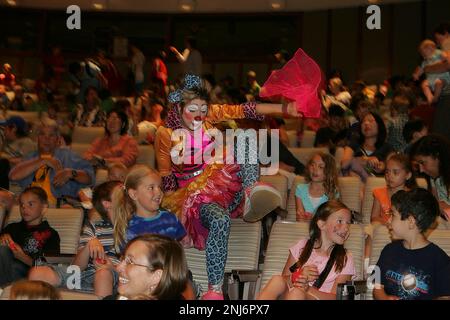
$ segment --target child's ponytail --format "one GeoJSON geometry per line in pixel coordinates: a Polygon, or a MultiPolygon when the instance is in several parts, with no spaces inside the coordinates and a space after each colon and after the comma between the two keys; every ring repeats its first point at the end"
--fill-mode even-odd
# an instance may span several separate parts
{"type": "Polygon", "coordinates": [[[125,185],[115,190],[112,197],[113,201],[112,206],[113,206],[114,220],[114,245],[116,252],[120,252],[120,248],[123,243],[125,243],[126,231],[128,224],[128,222],[131,218],[131,216],[135,210],[135,206],[129,197],[125,185]]]}

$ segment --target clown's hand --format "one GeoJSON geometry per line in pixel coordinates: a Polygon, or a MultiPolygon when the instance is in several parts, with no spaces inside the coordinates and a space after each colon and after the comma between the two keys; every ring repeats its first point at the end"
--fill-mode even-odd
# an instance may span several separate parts
{"type": "Polygon", "coordinates": [[[295,101],[283,101],[282,105],[283,115],[289,116],[292,117],[301,117],[301,115],[298,111],[297,104],[295,101]]]}

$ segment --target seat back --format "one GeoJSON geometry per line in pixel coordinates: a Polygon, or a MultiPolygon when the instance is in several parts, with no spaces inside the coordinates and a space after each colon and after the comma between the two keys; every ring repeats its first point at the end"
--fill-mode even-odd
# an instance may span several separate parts
{"type": "Polygon", "coordinates": [[[369,177],[366,182],[364,190],[363,200],[361,209],[363,222],[365,224],[370,224],[370,221],[373,203],[373,191],[375,188],[382,187],[386,185],[385,180],[383,177],[369,177]]]}
{"type": "Polygon", "coordinates": [[[340,191],[341,200],[349,209],[361,213],[361,193],[362,183],[359,177],[347,176],[349,177],[338,177],[339,193],[340,191]]]}
{"type": "MultiPolygon", "coordinates": [[[[284,266],[289,256],[289,249],[301,239],[307,239],[309,236],[309,224],[302,222],[296,222],[276,221],[272,227],[265,257],[261,283],[261,289],[265,285],[270,278],[274,275],[282,273],[284,266]]],[[[364,245],[364,232],[361,225],[352,224],[350,228],[350,235],[345,244],[345,248],[351,252],[356,270],[356,279],[360,280],[363,279],[363,267],[364,245]]]]}
{"type": "Polygon", "coordinates": [[[288,147],[298,147],[298,141],[297,130],[287,130],[286,133],[288,137],[289,144],[288,147]]]}
{"type": "Polygon", "coordinates": [[[107,181],[108,179],[108,171],[105,169],[97,169],[96,174],[96,186],[102,184],[102,183],[107,181]]]}
{"type": "Polygon", "coordinates": [[[89,149],[91,145],[87,143],[72,143],[70,147],[73,152],[77,154],[81,157],[83,157],[84,153],[89,149]]]}
{"type": "MultiPolygon", "coordinates": [[[[225,268],[225,272],[230,272],[233,270],[258,270],[258,264],[261,234],[261,222],[251,223],[247,223],[240,219],[231,219],[231,228],[228,245],[228,256],[225,268]]],[[[203,290],[206,291],[208,287],[208,282],[206,268],[205,252],[194,248],[185,249],[188,266],[192,273],[195,281],[200,284],[203,290]]]]}
{"type": "Polygon", "coordinates": [[[138,145],[138,156],[136,162],[138,164],[144,164],[151,167],[152,168],[156,168],[155,163],[155,153],[154,146],[152,145],[138,145]]]}
{"type": "Polygon", "coordinates": [[[304,130],[303,133],[302,138],[300,143],[300,147],[303,148],[313,148],[314,146],[314,145],[316,134],[317,133],[311,130],[304,130]]]}
{"type": "Polygon", "coordinates": [[[294,180],[293,184],[290,188],[290,191],[288,197],[287,205],[286,209],[288,212],[287,216],[285,220],[295,222],[296,220],[296,205],[295,196],[296,186],[301,183],[305,183],[305,179],[303,176],[299,176],[297,175],[294,180]]]}
{"type": "Polygon", "coordinates": [[[76,143],[89,144],[89,145],[97,138],[99,138],[103,136],[106,130],[102,127],[86,127],[76,126],[73,131],[72,136],[72,143],[76,143]]]}
{"type": "Polygon", "coordinates": [[[329,152],[328,148],[306,148],[300,147],[302,148],[288,148],[291,152],[302,164],[306,166],[308,162],[313,155],[318,152],[329,153],[329,152]]]}
{"type": "MultiPolygon", "coordinates": [[[[83,211],[80,209],[72,209],[48,208],[45,214],[45,218],[48,222],[50,226],[58,232],[60,239],[60,254],[76,254],[78,247],[82,224],[83,222],[83,211]]],[[[14,206],[7,218],[5,225],[15,222],[21,221],[20,211],[18,206],[14,206]]]]}

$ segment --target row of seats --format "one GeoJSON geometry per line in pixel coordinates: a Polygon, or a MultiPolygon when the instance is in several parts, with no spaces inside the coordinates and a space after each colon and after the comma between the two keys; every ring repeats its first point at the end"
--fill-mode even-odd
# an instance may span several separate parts
{"type": "MultiPolygon", "coordinates": [[[[251,223],[245,222],[241,219],[232,219],[228,250],[228,258],[225,271],[230,272],[234,270],[244,270],[249,271],[258,270],[259,255],[261,242],[261,222],[251,223]]],[[[300,222],[276,221],[271,230],[266,255],[259,282],[258,289],[263,287],[272,275],[281,273],[288,255],[288,249],[300,239],[308,237],[308,223],[300,222]]],[[[58,231],[61,239],[61,254],[73,256],[77,250],[83,218],[82,210],[77,209],[47,209],[46,218],[50,225],[58,231]]],[[[357,280],[365,279],[364,242],[365,242],[364,225],[360,224],[353,224],[350,229],[350,236],[345,245],[352,253],[355,264],[357,280]]],[[[207,276],[205,266],[205,252],[190,247],[186,252],[188,265],[196,282],[201,285],[203,289],[207,288],[207,276]]],[[[375,229],[369,265],[375,264],[383,247],[390,241],[388,230],[383,226],[375,229]]],[[[443,249],[446,253],[450,255],[450,230],[440,230],[434,229],[428,233],[429,238],[443,249]]],[[[64,291],[64,297],[68,299],[95,299],[94,295],[78,292],[64,291]]],[[[18,207],[14,207],[7,219],[5,225],[21,220],[18,207]]]]}

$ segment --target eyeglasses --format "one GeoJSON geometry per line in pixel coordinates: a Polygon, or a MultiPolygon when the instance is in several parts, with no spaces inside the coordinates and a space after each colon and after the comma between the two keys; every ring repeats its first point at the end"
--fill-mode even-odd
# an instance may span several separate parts
{"type": "Polygon", "coordinates": [[[131,265],[136,266],[144,267],[150,270],[151,272],[153,269],[151,267],[146,265],[140,264],[133,262],[129,256],[123,256],[125,257],[121,257],[120,261],[125,263],[125,266],[131,265]]]}

